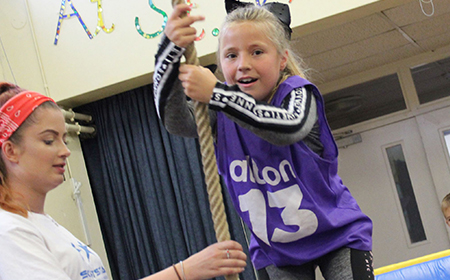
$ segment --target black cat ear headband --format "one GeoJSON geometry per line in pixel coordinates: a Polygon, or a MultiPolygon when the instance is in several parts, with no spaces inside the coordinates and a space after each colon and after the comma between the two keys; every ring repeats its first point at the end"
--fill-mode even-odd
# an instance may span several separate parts
{"type": "MultiPolygon", "coordinates": [[[[261,6],[265,8],[271,12],[279,19],[283,26],[285,30],[286,35],[290,41],[291,37],[292,30],[290,27],[291,20],[289,7],[287,4],[275,2],[266,3],[261,6]]],[[[245,2],[241,2],[238,0],[225,0],[225,5],[227,13],[231,13],[234,10],[238,8],[243,7],[254,5],[255,4],[245,2]]]]}

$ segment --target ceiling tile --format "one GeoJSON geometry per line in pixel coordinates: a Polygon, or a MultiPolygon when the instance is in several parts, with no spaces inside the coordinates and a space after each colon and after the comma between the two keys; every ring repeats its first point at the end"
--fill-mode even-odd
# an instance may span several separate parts
{"type": "Polygon", "coordinates": [[[445,46],[450,45],[450,32],[446,32],[433,37],[431,37],[421,40],[417,41],[418,45],[420,45],[424,50],[429,51],[433,51],[437,49],[445,46]]]}
{"type": "Polygon", "coordinates": [[[343,65],[369,57],[377,54],[384,53],[409,43],[398,31],[390,31],[389,32],[361,41],[348,45],[309,57],[304,58],[307,63],[319,71],[321,71],[343,65]]]}
{"type": "Polygon", "coordinates": [[[292,44],[303,56],[309,56],[354,43],[386,32],[393,29],[391,25],[377,15],[373,14],[373,15],[341,25],[319,32],[295,39],[292,44]]]}
{"type": "Polygon", "coordinates": [[[423,9],[427,14],[431,14],[432,10],[431,2],[434,6],[434,15],[430,17],[426,16],[422,10],[420,5],[420,1],[414,0],[409,3],[387,10],[383,11],[394,23],[401,27],[425,20],[434,17],[450,12],[450,0],[428,0],[429,3],[423,3],[423,9]]]}
{"type": "MultiPolygon", "coordinates": [[[[405,45],[400,47],[362,59],[338,66],[338,67],[326,69],[318,72],[314,71],[313,70],[311,74],[315,83],[320,84],[326,81],[330,81],[334,80],[365,71],[387,64],[419,54],[420,54],[421,50],[416,47],[412,45],[405,45]]],[[[314,68],[314,65],[309,65],[310,67],[314,68]]]]}
{"type": "MultiPolygon", "coordinates": [[[[419,23],[416,23],[402,27],[402,30],[406,33],[412,38],[417,41],[432,37],[448,32],[450,28],[450,13],[446,13],[439,16],[434,16],[430,18],[419,23]]],[[[448,0],[449,4],[450,6],[450,2],[448,0]]]]}

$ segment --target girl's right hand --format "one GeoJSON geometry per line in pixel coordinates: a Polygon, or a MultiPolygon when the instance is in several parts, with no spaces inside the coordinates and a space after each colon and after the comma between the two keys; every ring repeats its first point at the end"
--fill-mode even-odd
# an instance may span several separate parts
{"type": "Polygon", "coordinates": [[[176,5],[172,13],[168,19],[166,27],[164,32],[169,39],[175,44],[180,47],[186,48],[189,44],[193,42],[197,36],[196,34],[197,32],[195,28],[191,26],[194,22],[201,21],[205,19],[205,17],[200,15],[190,15],[186,13],[191,10],[190,6],[186,4],[180,4],[176,5]]]}

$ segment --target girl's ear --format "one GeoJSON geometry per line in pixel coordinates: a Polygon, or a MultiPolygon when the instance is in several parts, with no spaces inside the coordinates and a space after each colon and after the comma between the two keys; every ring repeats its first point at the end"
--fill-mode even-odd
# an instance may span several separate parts
{"type": "Polygon", "coordinates": [[[19,159],[19,154],[16,145],[12,143],[13,142],[7,140],[7,141],[4,142],[1,148],[4,156],[6,157],[4,158],[14,163],[18,163],[19,159]]]}
{"type": "Polygon", "coordinates": [[[281,59],[280,67],[280,71],[286,70],[285,69],[287,65],[288,59],[288,50],[285,50],[285,51],[282,56],[281,59]]]}

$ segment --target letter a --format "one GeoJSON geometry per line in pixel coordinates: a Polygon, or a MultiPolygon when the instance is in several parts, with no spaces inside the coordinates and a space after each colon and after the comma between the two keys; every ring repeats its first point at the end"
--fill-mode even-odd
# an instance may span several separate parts
{"type": "Polygon", "coordinates": [[[64,14],[66,6],[66,0],[62,0],[61,5],[59,18],[55,37],[54,45],[57,45],[61,28],[61,24],[63,19],[68,19],[72,17],[72,16],[76,16],[84,29],[89,38],[92,40],[93,36],[83,21],[81,17],[76,9],[72,3],[71,0],[67,0],[68,4],[69,4],[73,11],[73,13],[69,14],[64,14]]]}

